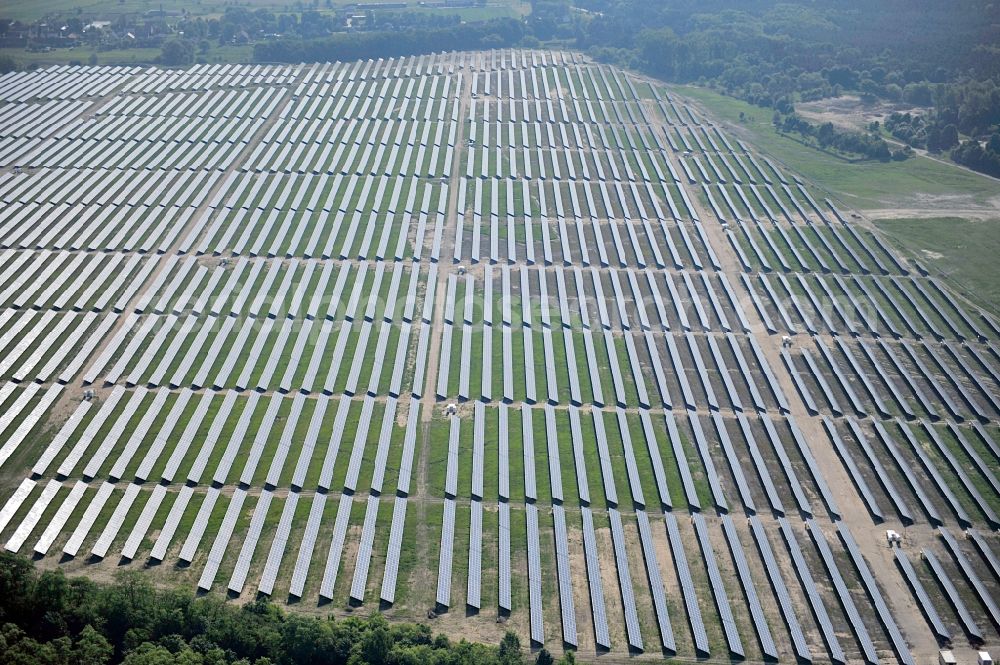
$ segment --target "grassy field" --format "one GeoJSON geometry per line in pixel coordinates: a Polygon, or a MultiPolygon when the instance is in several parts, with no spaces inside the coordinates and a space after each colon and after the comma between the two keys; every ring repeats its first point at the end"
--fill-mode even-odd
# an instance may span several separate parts
{"type": "MultiPolygon", "coordinates": [[[[160,55],[160,48],[142,48],[101,51],[89,48],[80,47],[71,49],[54,49],[48,52],[33,53],[19,48],[0,48],[0,55],[10,56],[23,68],[63,65],[76,62],[89,65],[91,54],[97,54],[97,65],[125,65],[152,64],[160,55]]],[[[244,63],[251,62],[253,57],[253,45],[212,47],[206,54],[198,53],[195,58],[210,63],[244,63]]]]}
{"type": "Polygon", "coordinates": [[[834,155],[823,152],[776,133],[771,123],[772,111],[702,88],[686,86],[677,88],[678,92],[701,104],[715,117],[745,131],[734,133],[751,142],[764,152],[835,196],[849,206],[863,210],[911,206],[915,196],[947,198],[985,206],[1000,190],[996,180],[924,157],[916,157],[900,163],[863,162],[853,163],[834,155]],[[741,111],[746,118],[740,121],[741,111]]]}
{"type": "Polygon", "coordinates": [[[1000,314],[1000,275],[995,258],[1000,251],[1000,236],[997,232],[1000,218],[989,220],[975,220],[953,217],[879,220],[876,225],[897,245],[933,272],[940,272],[950,285],[967,298],[987,308],[994,314],[1000,314]]]}

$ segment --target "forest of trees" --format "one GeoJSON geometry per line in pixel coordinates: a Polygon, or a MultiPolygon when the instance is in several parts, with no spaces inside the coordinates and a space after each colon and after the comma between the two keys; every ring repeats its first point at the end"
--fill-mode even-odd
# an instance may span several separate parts
{"type": "Polygon", "coordinates": [[[616,57],[675,81],[709,81],[739,96],[774,100],[793,93],[806,100],[849,90],[926,106],[931,100],[934,85],[966,78],[982,81],[1000,76],[999,28],[1000,6],[973,0],[954,0],[945,4],[931,0],[882,0],[876,2],[845,0],[835,3],[764,0],[675,0],[669,3],[651,3],[640,0],[576,0],[575,4],[598,12],[579,30],[578,45],[609,57],[616,57]]]}
{"type": "Polygon", "coordinates": [[[981,172],[1000,177],[1000,88],[992,81],[973,81],[956,84],[941,84],[935,91],[932,108],[923,113],[916,112],[894,113],[886,118],[885,127],[895,138],[915,148],[923,148],[933,153],[949,152],[955,162],[981,172]],[[970,138],[962,140],[962,135],[970,138]]]}
{"type": "MultiPolygon", "coordinates": [[[[640,0],[576,0],[576,4],[594,12],[578,30],[576,44],[601,59],[642,70],[669,81],[705,84],[756,105],[773,108],[783,115],[776,125],[837,149],[881,159],[890,158],[889,148],[881,143],[876,133],[852,133],[811,125],[793,114],[794,104],[853,92],[868,102],[879,100],[920,108],[918,112],[892,117],[885,127],[894,137],[912,147],[938,152],[949,151],[956,162],[995,175],[1000,165],[999,139],[1000,115],[1000,3],[960,0],[943,3],[932,0],[845,0],[835,3],[764,0],[678,0],[668,3],[651,3],[640,0]]],[[[906,151],[893,152],[898,159],[906,151]]]]}
{"type": "MultiPolygon", "coordinates": [[[[102,585],[82,577],[67,578],[60,570],[38,572],[26,557],[0,552],[0,665],[102,665],[114,662],[129,665],[369,665],[521,665],[531,662],[541,665],[554,665],[554,658],[543,648],[530,658],[515,635],[508,632],[497,646],[451,641],[443,635],[434,636],[429,625],[389,622],[380,614],[336,620],[288,613],[262,598],[239,607],[216,596],[194,598],[188,589],[158,590],[151,585],[150,576],[137,571],[122,572],[112,584],[102,585]]],[[[569,653],[559,662],[572,665],[574,657],[569,653]]]]}

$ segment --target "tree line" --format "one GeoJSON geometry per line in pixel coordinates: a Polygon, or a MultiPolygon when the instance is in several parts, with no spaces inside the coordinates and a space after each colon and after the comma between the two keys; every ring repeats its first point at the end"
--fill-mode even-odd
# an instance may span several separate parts
{"type": "MultiPolygon", "coordinates": [[[[195,598],[188,589],[156,589],[141,571],[120,572],[111,584],[99,584],[82,577],[66,577],[60,569],[38,572],[28,558],[10,553],[0,553],[0,665],[103,665],[111,663],[131,665],[455,665],[521,665],[530,662],[515,634],[508,632],[497,646],[451,640],[443,635],[434,635],[426,624],[388,622],[381,614],[341,619],[311,617],[285,611],[263,598],[238,607],[214,595],[195,598]]],[[[554,658],[542,648],[532,661],[540,665],[554,665],[554,658]]],[[[569,651],[560,663],[572,665],[574,657],[569,651]]]]}
{"type": "Polygon", "coordinates": [[[875,130],[863,133],[839,129],[829,122],[816,125],[793,113],[785,115],[776,110],[772,121],[777,131],[786,134],[796,133],[804,142],[825,150],[833,150],[846,155],[881,161],[901,161],[911,156],[912,150],[905,148],[901,150],[892,150],[887,142],[875,130]]]}
{"type": "Polygon", "coordinates": [[[983,81],[967,81],[936,86],[933,92],[933,107],[923,112],[894,113],[885,118],[884,127],[894,137],[912,147],[925,149],[933,153],[948,153],[954,161],[967,167],[994,176],[1000,176],[1000,87],[993,80],[983,81]]]}
{"type": "Polygon", "coordinates": [[[254,47],[254,58],[259,62],[316,62],[397,57],[455,50],[473,50],[510,47],[519,44],[525,36],[524,22],[511,18],[499,18],[486,21],[431,28],[417,28],[394,31],[381,30],[333,34],[315,39],[277,39],[258,42],[254,47]]]}

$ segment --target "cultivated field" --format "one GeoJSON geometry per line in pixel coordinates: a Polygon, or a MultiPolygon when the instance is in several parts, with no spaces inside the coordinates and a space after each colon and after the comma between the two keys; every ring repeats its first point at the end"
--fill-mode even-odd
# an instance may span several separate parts
{"type": "Polygon", "coordinates": [[[944,643],[971,659],[973,645],[1000,641],[1000,481],[1000,326],[770,155],[731,137],[672,91],[566,52],[501,51],[290,67],[205,64],[186,71],[65,66],[0,77],[0,544],[71,573],[106,578],[121,569],[145,569],[156,581],[246,602],[261,593],[297,611],[339,615],[381,609],[391,618],[426,621],[438,632],[492,643],[508,629],[554,651],[575,647],[584,660],[681,659],[928,663],[944,643]],[[887,546],[886,528],[903,534],[900,547],[887,546]]]}
{"type": "Polygon", "coordinates": [[[167,12],[167,16],[176,17],[187,15],[194,17],[216,18],[224,14],[227,8],[233,6],[245,7],[251,11],[260,9],[276,13],[298,13],[309,9],[322,12],[342,10],[349,5],[361,14],[370,9],[380,12],[405,12],[431,16],[460,16],[462,20],[473,21],[499,17],[526,15],[531,10],[528,0],[491,0],[483,6],[453,7],[423,5],[417,0],[409,0],[404,8],[394,7],[399,1],[386,0],[387,9],[383,10],[375,8],[380,0],[373,0],[363,9],[356,9],[357,3],[351,0],[331,0],[316,4],[296,3],[283,0],[246,0],[235,5],[224,0],[39,0],[30,3],[17,3],[3,8],[3,18],[29,22],[42,19],[46,17],[75,15],[87,19],[112,20],[121,16],[136,15],[160,11],[167,12]]]}

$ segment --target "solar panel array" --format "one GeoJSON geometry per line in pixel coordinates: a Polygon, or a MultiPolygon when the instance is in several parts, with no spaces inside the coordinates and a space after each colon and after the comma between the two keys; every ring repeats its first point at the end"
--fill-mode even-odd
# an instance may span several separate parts
{"type": "Polygon", "coordinates": [[[764,660],[911,661],[949,642],[999,640],[998,585],[1000,360],[998,324],[791,172],[735,139],[677,94],[571,52],[504,50],[298,66],[200,65],[188,70],[62,67],[0,76],[0,465],[25,478],[0,492],[0,540],[8,550],[83,559],[93,566],[140,566],[150,560],[189,567],[199,589],[331,605],[460,614],[490,630],[515,629],[538,647],[764,660]],[[885,531],[914,524],[894,551],[883,550],[885,531]],[[908,588],[924,610],[892,595],[908,588]]]}

